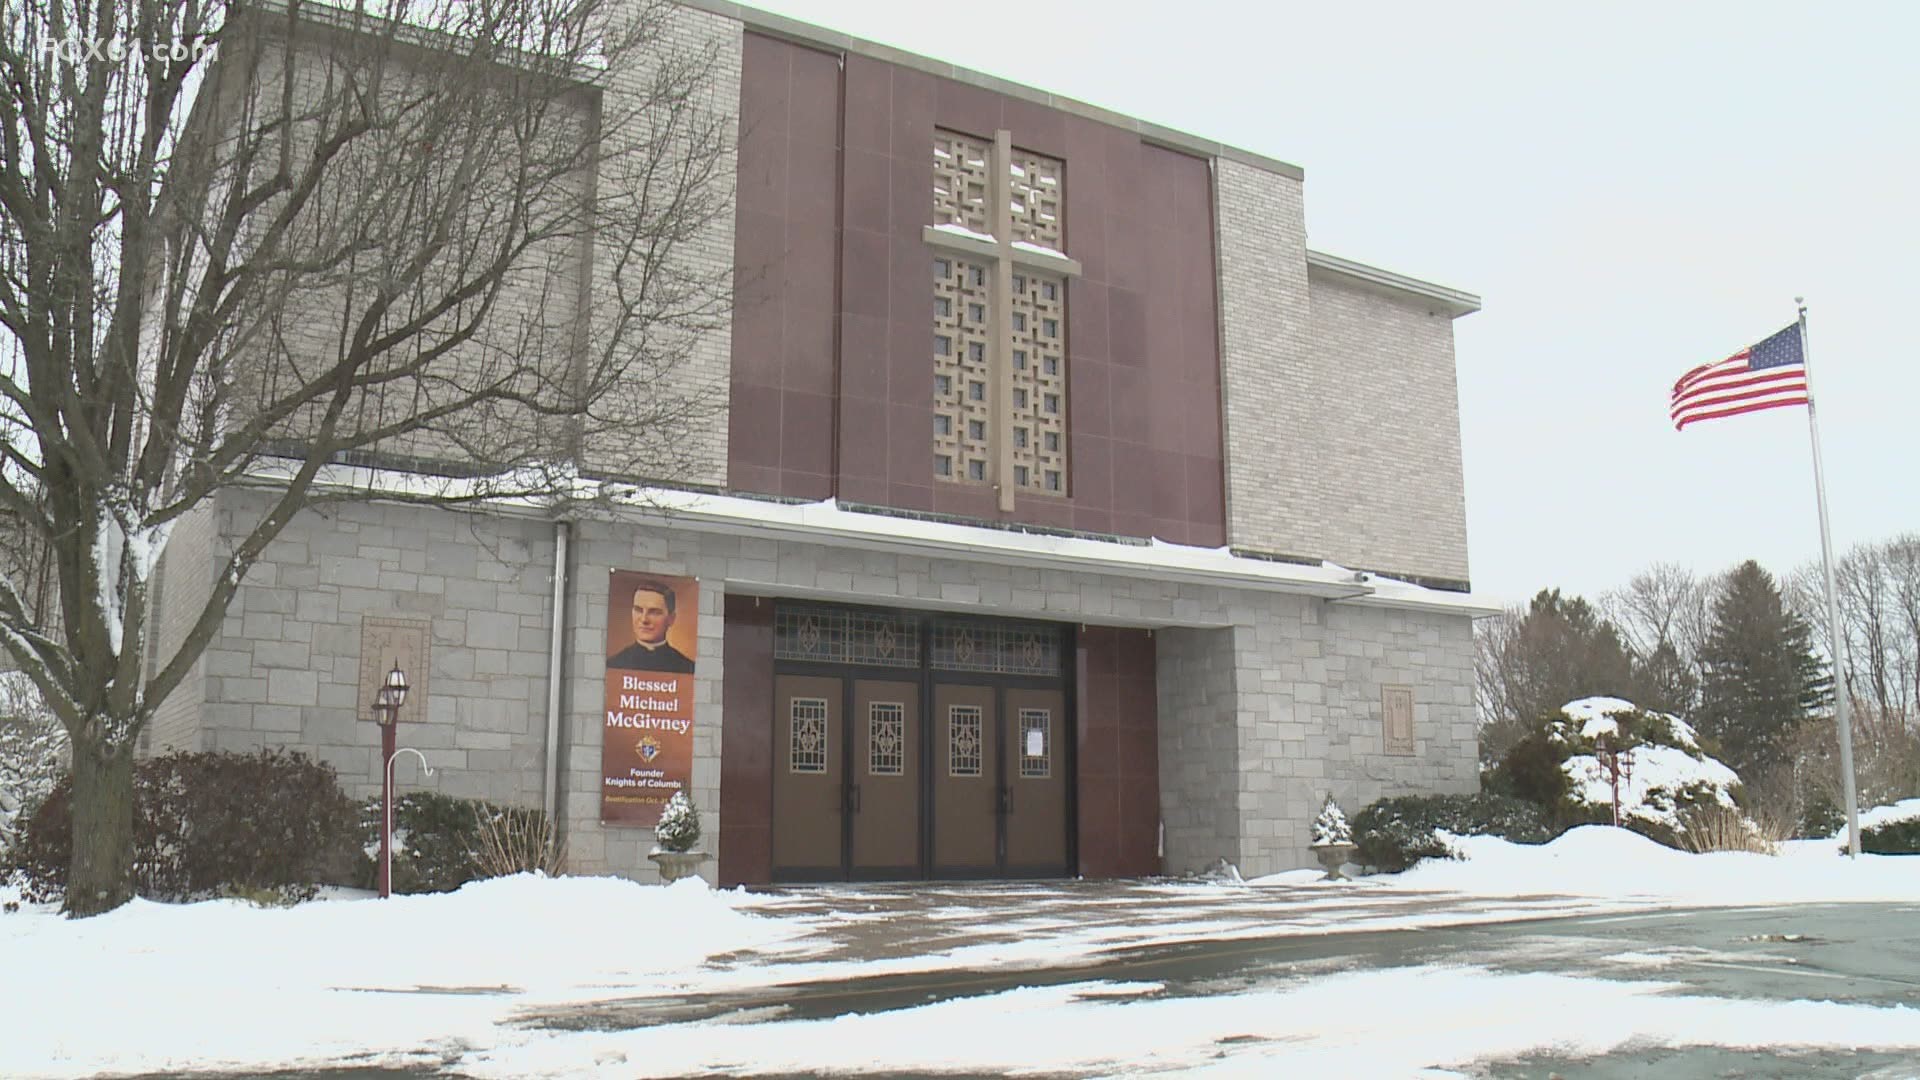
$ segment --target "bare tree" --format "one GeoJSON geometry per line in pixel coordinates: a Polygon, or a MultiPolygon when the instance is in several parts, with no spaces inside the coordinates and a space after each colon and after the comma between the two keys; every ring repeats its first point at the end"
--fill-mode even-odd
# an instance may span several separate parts
{"type": "Polygon", "coordinates": [[[1525,606],[1509,604],[1499,615],[1475,620],[1473,627],[1478,742],[1483,768],[1498,763],[1527,730],[1515,698],[1519,679],[1514,669],[1517,663],[1513,642],[1526,614],[1525,606]]]}
{"type": "MultiPolygon", "coordinates": [[[[1835,566],[1835,584],[1846,658],[1845,687],[1850,696],[1860,793],[1870,801],[1882,801],[1920,794],[1920,535],[1906,534],[1886,541],[1857,545],[1835,566]]],[[[1836,654],[1824,589],[1824,576],[1818,564],[1806,564],[1789,576],[1784,592],[1787,602],[1812,626],[1815,648],[1830,659],[1836,654]]]]}
{"type": "Polygon", "coordinates": [[[1688,569],[1673,563],[1655,563],[1632,577],[1626,586],[1606,592],[1600,599],[1601,610],[1618,629],[1627,648],[1638,657],[1650,656],[1663,642],[1671,644],[1682,657],[1691,663],[1710,623],[1712,586],[1688,569]]]}
{"type": "Polygon", "coordinates": [[[303,507],[373,495],[430,502],[580,493],[587,478],[680,480],[713,439],[701,416],[723,390],[696,358],[727,313],[731,249],[713,239],[731,198],[732,104],[712,98],[717,49],[685,11],[645,0],[7,0],[0,18],[0,534],[18,541],[0,581],[0,646],[36,686],[71,738],[75,792],[69,913],[99,913],[130,898],[131,761],[139,732],[204,649],[250,566],[303,507]],[[176,522],[242,483],[269,492],[267,512],[240,531],[183,639],[148,659],[148,581],[176,522]],[[36,612],[35,572],[51,583],[52,612],[36,612]]]}
{"type": "Polygon", "coordinates": [[[1722,580],[1719,576],[1703,579],[1676,563],[1656,563],[1632,577],[1626,586],[1602,594],[1600,608],[1617,629],[1634,662],[1636,691],[1647,700],[1639,702],[1648,708],[1685,715],[1696,702],[1701,673],[1698,655],[1711,621],[1712,603],[1722,580]]]}

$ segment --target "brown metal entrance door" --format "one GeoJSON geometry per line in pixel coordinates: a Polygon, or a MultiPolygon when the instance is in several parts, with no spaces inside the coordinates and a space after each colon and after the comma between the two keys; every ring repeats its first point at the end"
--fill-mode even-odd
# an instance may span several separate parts
{"type": "Polygon", "coordinates": [[[933,742],[931,788],[933,833],[932,876],[949,878],[990,876],[998,874],[997,787],[998,782],[996,692],[991,686],[934,685],[934,715],[929,726],[933,742]]]}
{"type": "Polygon", "coordinates": [[[776,677],[773,759],[772,869],[775,880],[838,880],[844,878],[842,805],[844,737],[843,706],[844,685],[842,679],[785,675],[776,677]]]}
{"type": "Polygon", "coordinates": [[[1003,741],[1003,775],[1007,793],[1005,873],[1011,876],[1065,876],[1067,872],[1067,770],[1063,750],[1065,746],[1065,695],[1059,690],[1008,689],[1004,695],[1007,731],[1003,741]]]}
{"type": "Polygon", "coordinates": [[[920,877],[920,765],[919,683],[861,680],[854,683],[854,708],[851,720],[852,772],[847,804],[852,814],[852,878],[883,881],[920,877]]]}

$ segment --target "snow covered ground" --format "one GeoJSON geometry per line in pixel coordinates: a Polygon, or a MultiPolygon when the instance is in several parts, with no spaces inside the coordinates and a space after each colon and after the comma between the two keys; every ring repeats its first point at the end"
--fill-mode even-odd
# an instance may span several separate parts
{"type": "Polygon", "coordinates": [[[1061,965],[1116,946],[1217,937],[1296,935],[1658,907],[1893,900],[1920,898],[1920,859],[1868,856],[1850,863],[1830,841],[1792,845],[1781,855],[1687,855],[1596,825],[1533,849],[1482,837],[1458,840],[1466,861],[1425,864],[1401,875],[1338,884],[1305,870],[1251,883],[1141,885],[1103,909],[1099,900],[1071,905],[1057,888],[998,889],[970,905],[966,889],[942,886],[939,904],[902,914],[899,887],[834,890],[828,898],[710,890],[696,881],[655,888],[612,879],[523,877],[478,883],[448,896],[328,900],[275,910],[229,901],[176,906],[137,902],[101,918],[74,922],[34,907],[0,917],[0,970],[8,973],[9,1000],[0,1009],[0,1074],[8,1077],[355,1064],[438,1065],[471,1076],[667,1075],[714,1070],[1194,1072],[1234,1075],[1440,1076],[1482,1060],[1550,1048],[1563,1056],[1599,1053],[1624,1044],[1765,1046],[1920,1048],[1920,1008],[1819,1001],[1772,1001],[1678,993],[1654,965],[1620,964],[1620,979],[1416,964],[1357,972],[1321,967],[1203,997],[1166,995],[1158,983],[1089,981],[1022,988],[917,1007],[813,1021],[751,1015],[622,1031],[555,1031],[515,1022],[546,1006],[912,970],[1061,965]],[[889,919],[925,925],[883,927],[914,949],[876,960],[844,945],[889,919]]]}

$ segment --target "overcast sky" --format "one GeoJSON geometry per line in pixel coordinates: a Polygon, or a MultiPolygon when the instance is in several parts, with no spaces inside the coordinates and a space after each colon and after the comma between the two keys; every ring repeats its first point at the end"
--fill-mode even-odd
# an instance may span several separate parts
{"type": "Polygon", "coordinates": [[[1781,409],[1672,430],[1666,413],[1671,383],[1692,365],[1718,359],[1793,322],[1795,295],[1806,295],[1835,549],[1920,529],[1920,352],[1914,331],[1920,286],[1920,3],[1489,4],[1089,3],[971,0],[962,5],[876,0],[765,0],[756,6],[1031,85],[1303,166],[1311,247],[1482,295],[1486,309],[1455,323],[1472,576],[1476,591],[1515,601],[1548,584],[1595,595],[1659,560],[1713,572],[1750,557],[1778,573],[1819,556],[1806,410],[1781,409]]]}

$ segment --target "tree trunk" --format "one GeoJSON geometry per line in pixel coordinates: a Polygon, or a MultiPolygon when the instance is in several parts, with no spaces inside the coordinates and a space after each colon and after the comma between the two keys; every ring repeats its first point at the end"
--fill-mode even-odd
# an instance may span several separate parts
{"type": "Polygon", "coordinates": [[[132,740],[105,740],[90,734],[73,738],[72,862],[66,892],[65,913],[78,918],[103,913],[128,902],[133,896],[132,848],[133,818],[132,740]]]}

